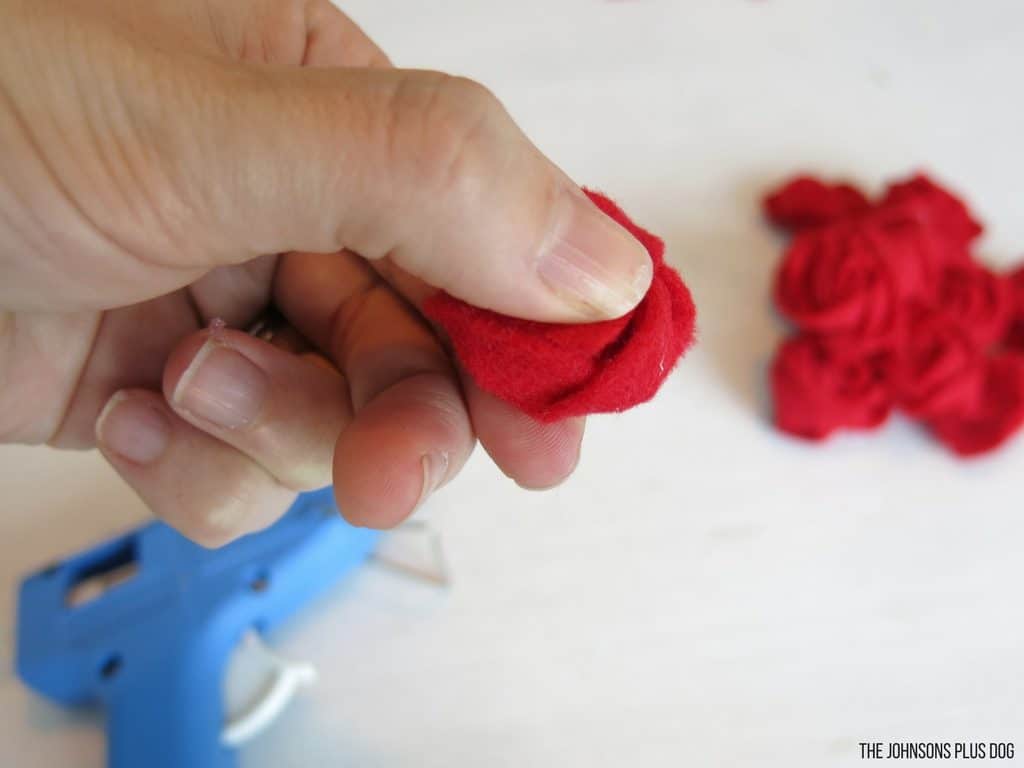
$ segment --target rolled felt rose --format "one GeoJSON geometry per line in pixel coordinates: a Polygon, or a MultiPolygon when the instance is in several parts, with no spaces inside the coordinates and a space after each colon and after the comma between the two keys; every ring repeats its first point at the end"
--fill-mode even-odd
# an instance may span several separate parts
{"type": "Polygon", "coordinates": [[[935,419],[930,422],[931,431],[948,447],[959,455],[967,457],[983,454],[998,448],[1024,424],[1024,357],[1011,353],[990,357],[985,364],[985,373],[980,395],[975,405],[968,413],[935,419]]]}
{"type": "Polygon", "coordinates": [[[891,346],[898,336],[901,304],[918,288],[920,277],[914,260],[902,254],[906,244],[887,237],[875,227],[839,222],[829,227],[806,231],[796,236],[786,252],[775,282],[775,297],[778,308],[802,330],[822,334],[840,334],[846,337],[843,346],[857,346],[866,351],[891,346]]]}
{"type": "Polygon", "coordinates": [[[771,380],[775,410],[774,421],[778,428],[793,435],[812,440],[822,440],[839,428],[875,428],[886,420],[892,409],[892,397],[888,381],[887,357],[877,354],[852,356],[833,347],[827,339],[809,334],[803,334],[788,339],[780,346],[771,369],[771,380]]]}
{"type": "Polygon", "coordinates": [[[763,204],[766,216],[777,225],[794,232],[804,229],[825,225],[845,217],[867,211],[871,204],[862,192],[849,184],[827,184],[808,176],[798,176],[765,198],[763,204]]]}
{"type": "Polygon", "coordinates": [[[937,296],[937,308],[952,321],[960,325],[981,348],[985,349],[1003,339],[1014,314],[1014,303],[1013,288],[1010,280],[993,272],[982,265],[970,262],[947,266],[940,275],[937,296]]]}
{"type": "Polygon", "coordinates": [[[481,388],[512,404],[540,421],[549,422],[592,413],[622,411],[652,398],[694,338],[696,311],[689,292],[677,273],[663,262],[664,244],[660,239],[633,223],[618,206],[602,194],[587,190],[587,194],[597,207],[628,230],[648,251],[655,267],[650,290],[634,310],[615,320],[584,324],[552,324],[509,317],[470,305],[443,292],[428,299],[423,311],[446,331],[460,363],[481,388]]]}
{"type": "Polygon", "coordinates": [[[976,404],[985,372],[985,357],[966,329],[944,313],[933,309],[918,306],[909,308],[906,338],[894,365],[893,383],[898,403],[907,414],[916,418],[930,419],[967,413],[976,404]]]}
{"type": "Polygon", "coordinates": [[[963,253],[965,248],[984,231],[981,225],[975,220],[966,206],[962,201],[924,175],[918,174],[905,181],[889,185],[885,194],[879,204],[880,208],[889,208],[909,204],[911,210],[916,210],[918,215],[926,219],[926,226],[939,235],[942,239],[955,246],[963,253]]]}
{"type": "Polygon", "coordinates": [[[879,419],[887,392],[909,417],[924,421],[943,442],[960,455],[976,455],[996,448],[1024,423],[1024,267],[1006,277],[996,274],[974,260],[970,247],[983,230],[962,201],[924,175],[890,185],[881,199],[872,205],[856,188],[800,176],[765,198],[765,211],[773,221],[798,231],[777,273],[775,295],[778,308],[798,326],[798,337],[782,346],[772,371],[777,424],[786,431],[818,438],[841,426],[872,426],[879,419]]]}
{"type": "Polygon", "coordinates": [[[1018,268],[1007,276],[1008,291],[1010,296],[1011,316],[1004,339],[1004,344],[1013,351],[1024,353],[1024,266],[1018,268]]]}
{"type": "Polygon", "coordinates": [[[931,215],[926,207],[915,199],[876,207],[866,217],[874,231],[879,232],[886,252],[901,265],[907,287],[906,296],[915,300],[934,301],[942,272],[950,265],[969,265],[973,263],[967,247],[957,241],[951,241],[931,226],[931,215]]]}

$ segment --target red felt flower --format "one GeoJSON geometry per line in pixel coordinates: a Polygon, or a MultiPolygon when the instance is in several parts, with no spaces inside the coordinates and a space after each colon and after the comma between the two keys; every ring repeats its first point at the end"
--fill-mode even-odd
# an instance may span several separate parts
{"type": "Polygon", "coordinates": [[[824,184],[808,177],[800,177],[765,199],[765,209],[772,220],[799,232],[787,251],[776,278],[775,297],[779,309],[797,325],[802,333],[782,346],[771,373],[779,428],[816,439],[840,427],[872,427],[882,422],[893,400],[911,417],[923,420],[946,445],[963,456],[991,451],[1024,424],[1024,267],[1007,278],[995,274],[973,260],[969,247],[983,230],[962,201],[921,174],[907,181],[891,185],[878,203],[871,205],[854,187],[824,184]]]}
{"type": "Polygon", "coordinates": [[[975,220],[966,206],[962,201],[924,175],[920,173],[906,181],[890,185],[878,207],[885,208],[906,204],[927,220],[928,227],[948,243],[958,247],[961,251],[984,231],[982,226],[975,220]]]}
{"type": "Polygon", "coordinates": [[[918,299],[933,300],[942,273],[949,265],[968,265],[972,263],[968,251],[962,244],[950,240],[932,227],[932,219],[926,207],[912,200],[902,203],[894,203],[874,208],[867,217],[870,226],[881,233],[885,248],[890,258],[899,261],[906,273],[910,289],[907,293],[918,299]]]}
{"type": "Polygon", "coordinates": [[[636,225],[609,198],[588,190],[588,197],[604,212],[631,232],[649,252],[654,264],[654,278],[648,293],[635,309],[623,317],[603,322],[584,324],[552,324],[513,318],[473,306],[442,292],[425,302],[424,312],[444,328],[462,365],[481,388],[512,404],[541,421],[549,422],[591,413],[621,411],[652,398],[694,338],[695,309],[689,292],[677,273],[663,262],[664,244],[660,239],[636,225]]]}
{"type": "Polygon", "coordinates": [[[962,264],[947,266],[940,275],[937,296],[938,309],[964,329],[978,346],[986,348],[1003,338],[1013,315],[1014,299],[1010,282],[981,265],[969,261],[962,264]]]}
{"type": "Polygon", "coordinates": [[[876,354],[856,358],[840,354],[821,337],[804,334],[786,340],[779,349],[771,370],[771,378],[775,408],[775,424],[781,430],[806,439],[822,440],[839,428],[874,428],[883,423],[891,412],[892,402],[885,358],[876,354]]]}
{"type": "Polygon", "coordinates": [[[957,323],[945,313],[921,307],[912,307],[908,312],[906,340],[895,365],[894,386],[899,404],[911,417],[930,419],[965,413],[975,405],[984,375],[984,357],[965,328],[957,323]]]}
{"type": "Polygon", "coordinates": [[[876,227],[863,223],[840,222],[829,227],[807,231],[796,236],[787,251],[777,276],[775,295],[778,308],[801,329],[821,334],[841,334],[847,338],[846,344],[865,349],[891,346],[899,332],[900,308],[905,300],[919,291],[921,278],[917,262],[905,252],[907,244],[890,238],[876,227]]]}
{"type": "Polygon", "coordinates": [[[1024,266],[1017,269],[1006,278],[1010,300],[1010,312],[1011,316],[1004,341],[1007,347],[1018,352],[1024,352],[1024,266]]]}
{"type": "Polygon", "coordinates": [[[849,216],[866,211],[870,206],[868,199],[856,188],[847,184],[826,184],[812,177],[800,175],[765,198],[764,203],[765,214],[775,224],[793,231],[824,225],[849,216]]]}
{"type": "Polygon", "coordinates": [[[1024,357],[1013,354],[990,357],[986,363],[984,380],[980,395],[971,411],[965,414],[932,420],[930,425],[933,432],[944,444],[961,456],[974,456],[996,449],[1008,440],[1024,423],[1024,357]]]}

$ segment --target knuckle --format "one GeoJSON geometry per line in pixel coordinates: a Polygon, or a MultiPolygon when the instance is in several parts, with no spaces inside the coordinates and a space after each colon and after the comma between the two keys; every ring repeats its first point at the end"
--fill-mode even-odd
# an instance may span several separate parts
{"type": "Polygon", "coordinates": [[[226,0],[225,3],[210,6],[211,23],[216,40],[227,53],[241,61],[268,64],[298,65],[302,62],[311,16],[321,0],[226,0]]]}
{"type": "Polygon", "coordinates": [[[314,5],[315,0],[265,0],[266,16],[272,21],[276,23],[282,31],[293,32],[301,31],[305,29],[310,7],[314,5]]]}
{"type": "Polygon", "coordinates": [[[244,533],[242,523],[247,515],[248,504],[235,499],[192,509],[191,514],[182,515],[180,519],[167,521],[177,528],[182,535],[203,547],[213,549],[226,545],[244,533]]]}
{"type": "Polygon", "coordinates": [[[329,0],[233,0],[244,5],[247,26],[241,42],[240,58],[256,62],[292,65],[306,65],[319,56],[326,55],[332,63],[348,66],[365,66],[377,61],[379,52],[376,47],[348,17],[329,0]]]}
{"type": "Polygon", "coordinates": [[[221,467],[217,476],[209,476],[197,486],[193,487],[187,497],[174,499],[161,498],[153,512],[187,538],[203,547],[214,549],[225,545],[254,529],[253,523],[282,510],[275,506],[282,503],[282,489],[264,473],[244,463],[232,468],[221,467]]]}
{"type": "Polygon", "coordinates": [[[443,75],[434,81],[435,91],[434,95],[437,106],[462,115],[480,115],[501,110],[500,103],[494,94],[485,86],[477,81],[461,76],[443,75]]]}
{"type": "Polygon", "coordinates": [[[242,59],[264,63],[299,64],[305,45],[309,7],[307,0],[265,0],[261,3],[250,8],[248,17],[250,25],[243,38],[242,59]]]}
{"type": "Polygon", "coordinates": [[[397,147],[406,167],[414,167],[417,171],[417,182],[439,193],[468,193],[477,189],[505,144],[501,139],[511,122],[497,98],[484,86],[470,79],[438,74],[416,76],[399,89],[394,132],[399,139],[392,144],[397,147]]]}

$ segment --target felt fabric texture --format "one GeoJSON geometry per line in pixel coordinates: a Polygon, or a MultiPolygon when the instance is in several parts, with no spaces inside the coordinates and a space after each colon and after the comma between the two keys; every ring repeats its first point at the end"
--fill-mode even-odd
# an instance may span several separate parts
{"type": "Polygon", "coordinates": [[[828,185],[811,176],[798,176],[764,199],[764,208],[769,218],[778,225],[794,232],[807,228],[824,225],[849,215],[865,211],[871,206],[868,199],[861,191],[850,185],[844,184],[828,185]]]}
{"type": "Polygon", "coordinates": [[[926,419],[960,415],[970,410],[978,396],[984,361],[980,348],[974,343],[967,328],[940,311],[924,307],[915,307],[908,310],[908,331],[900,354],[896,356],[895,371],[892,382],[896,399],[904,412],[913,418],[926,419]]]}
{"type": "Polygon", "coordinates": [[[886,358],[877,355],[845,356],[841,347],[830,345],[824,337],[811,334],[800,334],[785,340],[779,350],[771,369],[772,388],[775,396],[775,416],[778,427],[788,433],[812,440],[822,440],[841,428],[872,428],[884,423],[892,408],[892,398],[887,385],[886,358]]]}
{"type": "Polygon", "coordinates": [[[651,287],[639,305],[627,315],[613,320],[584,324],[550,324],[515,318],[472,306],[443,292],[430,297],[424,305],[425,314],[445,329],[460,363],[479,386],[544,423],[571,417],[604,412],[619,412],[651,399],[694,339],[696,311],[689,291],[677,273],[664,262],[664,244],[660,239],[633,223],[613,201],[596,191],[585,191],[599,209],[623,226],[646,248],[655,266],[651,287]]]}
{"type": "Polygon", "coordinates": [[[802,175],[766,196],[763,205],[768,219],[794,234],[777,272],[774,296],[777,307],[795,326],[798,334],[782,343],[770,372],[777,428],[806,439],[821,440],[840,429],[872,429],[881,425],[894,407],[926,426],[947,448],[961,456],[976,456],[998,448],[1024,424],[1024,267],[1009,275],[999,275],[975,260],[970,248],[983,229],[961,199],[921,174],[891,185],[875,203],[849,184],[831,184],[802,175]]]}
{"type": "Polygon", "coordinates": [[[1003,355],[989,358],[986,363],[981,394],[967,413],[934,419],[930,423],[933,433],[948,447],[958,455],[968,457],[981,455],[1000,447],[1024,425],[1024,359],[1018,355],[1003,355]]]}
{"type": "Polygon", "coordinates": [[[859,346],[886,346],[899,331],[899,306],[918,284],[918,276],[911,259],[899,259],[895,268],[890,268],[886,256],[886,242],[877,233],[848,222],[839,222],[833,226],[800,233],[795,237],[778,272],[775,287],[775,302],[780,311],[800,329],[826,335],[842,334],[859,346]]]}
{"type": "Polygon", "coordinates": [[[1011,318],[1008,331],[1004,341],[1008,348],[1024,354],[1024,266],[1021,266],[1011,273],[1008,280],[1009,286],[1011,309],[1011,318]]]}

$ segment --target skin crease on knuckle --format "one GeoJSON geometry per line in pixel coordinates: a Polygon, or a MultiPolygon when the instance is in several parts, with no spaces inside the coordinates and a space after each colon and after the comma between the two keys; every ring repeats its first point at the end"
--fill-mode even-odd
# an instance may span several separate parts
{"type": "Polygon", "coordinates": [[[268,64],[298,65],[303,62],[307,46],[307,37],[316,3],[303,0],[260,0],[254,3],[246,2],[242,8],[238,2],[229,5],[226,16],[214,0],[204,0],[212,15],[217,14],[219,36],[227,42],[228,52],[240,61],[268,64]]]}
{"type": "MultiPolygon", "coordinates": [[[[387,254],[396,264],[438,288],[459,294],[478,282],[471,276],[483,266],[474,262],[485,247],[490,283],[518,284],[534,273],[534,259],[547,235],[566,177],[534,148],[511,119],[498,99],[484,86],[471,80],[432,72],[405,72],[383,110],[387,116],[385,167],[400,171],[392,186],[416,191],[416,216],[398,224],[416,231],[403,231],[390,227],[388,247],[373,251],[372,256],[387,254]],[[437,227],[433,223],[460,220],[460,227],[437,227]],[[442,263],[433,256],[439,252],[451,255],[442,263]],[[460,215],[466,211],[476,212],[471,218],[460,215]]],[[[502,301],[497,295],[475,295],[479,305],[500,310],[502,301]]]]}
{"type": "Polygon", "coordinates": [[[406,75],[397,87],[389,111],[391,116],[389,145],[392,149],[391,167],[410,169],[415,176],[407,181],[421,188],[433,190],[432,199],[441,200],[454,207],[465,203],[478,204],[479,193],[485,186],[495,161],[494,153],[508,149],[503,139],[505,114],[498,100],[483,86],[469,79],[432,72],[413,72],[406,75]]]}
{"type": "Polygon", "coordinates": [[[209,21],[211,33],[220,51],[235,60],[254,63],[294,66],[315,66],[379,67],[389,64],[385,55],[365,36],[360,29],[329,0],[237,0],[227,3],[216,0],[199,0],[209,21]]]}

